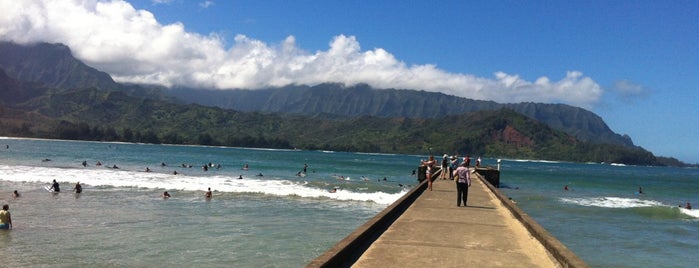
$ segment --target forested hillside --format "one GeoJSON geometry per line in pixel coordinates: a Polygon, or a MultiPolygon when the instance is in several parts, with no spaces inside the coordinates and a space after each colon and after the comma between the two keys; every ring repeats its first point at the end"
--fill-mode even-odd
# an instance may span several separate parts
{"type": "Polygon", "coordinates": [[[250,112],[264,112],[351,117],[364,115],[382,117],[437,118],[485,110],[498,110],[504,108],[510,109],[572,135],[579,139],[596,143],[608,143],[633,147],[633,143],[629,137],[614,133],[598,115],[584,109],[562,104],[520,103],[502,104],[489,101],[481,101],[451,96],[440,93],[400,89],[374,89],[366,85],[347,86],[329,83],[312,86],[289,86],[280,88],[253,90],[213,90],[182,88],[169,89],[164,91],[184,102],[192,103],[250,112]]]}
{"type": "Polygon", "coordinates": [[[219,101],[211,106],[177,101],[163,93],[162,88],[117,84],[107,75],[74,59],[63,45],[45,45],[21,46],[3,43],[0,49],[0,135],[60,139],[230,146],[392,153],[425,154],[431,151],[498,157],[576,161],[611,162],[645,165],[682,164],[674,159],[658,158],[642,148],[633,146],[627,136],[621,142],[609,143],[583,138],[591,133],[602,135],[612,133],[600,118],[586,110],[565,105],[547,104],[502,104],[464,99],[441,94],[407,90],[376,90],[363,85],[348,88],[334,84],[253,91],[235,91],[243,97],[230,98],[213,91],[188,91],[200,98],[219,101]],[[229,105],[242,105],[240,109],[212,107],[229,101],[229,105]],[[9,56],[19,46],[21,57],[9,56]],[[256,105],[267,107],[259,112],[252,111],[256,105]],[[546,118],[542,122],[534,118],[546,118]]]}

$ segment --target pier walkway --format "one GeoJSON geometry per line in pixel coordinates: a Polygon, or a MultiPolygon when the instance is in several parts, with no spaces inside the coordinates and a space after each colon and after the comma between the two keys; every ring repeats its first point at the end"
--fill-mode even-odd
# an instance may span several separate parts
{"type": "MultiPolygon", "coordinates": [[[[512,201],[507,200],[496,190],[492,191],[484,180],[474,174],[468,197],[468,207],[457,207],[455,182],[451,180],[434,180],[433,191],[426,190],[426,185],[420,185],[424,191],[416,194],[412,202],[400,200],[396,203],[409,203],[394,219],[374,235],[365,235],[371,232],[371,226],[381,225],[382,219],[388,216],[378,216],[317,259],[310,263],[308,267],[333,267],[340,266],[363,267],[555,267],[587,267],[582,261],[516,207],[504,203],[512,201]],[[363,247],[353,245],[362,240],[373,240],[363,247]],[[332,262],[332,258],[338,259],[338,255],[344,262],[332,262]],[[511,207],[515,207],[515,214],[512,213],[511,207]],[[533,235],[531,229],[535,231],[537,238],[533,235]],[[545,240],[553,241],[553,246],[545,240]],[[348,263],[347,258],[355,259],[348,263]]],[[[389,211],[399,209],[388,207],[389,211]]]]}
{"type": "Polygon", "coordinates": [[[451,180],[434,180],[433,191],[426,190],[368,249],[353,266],[358,267],[557,267],[558,263],[548,252],[541,243],[529,234],[525,227],[519,222],[512,215],[486,187],[483,182],[473,176],[472,185],[469,190],[468,207],[456,207],[456,183],[451,180]]]}

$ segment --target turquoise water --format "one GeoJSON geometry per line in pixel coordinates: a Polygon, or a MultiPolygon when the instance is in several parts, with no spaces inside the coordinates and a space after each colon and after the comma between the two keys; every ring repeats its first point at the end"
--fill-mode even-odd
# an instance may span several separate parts
{"type": "Polygon", "coordinates": [[[502,191],[516,201],[520,207],[585,261],[593,267],[696,267],[698,259],[694,249],[699,248],[699,210],[688,210],[678,207],[688,202],[699,205],[699,170],[663,167],[653,167],[518,161],[503,161],[503,172],[505,187],[502,191]],[[640,186],[644,194],[637,194],[640,186]],[[563,190],[567,184],[569,191],[563,190]]]}
{"type": "MultiPolygon", "coordinates": [[[[302,267],[404,194],[417,180],[412,174],[422,156],[305,151],[35,140],[0,138],[0,203],[9,203],[15,225],[13,230],[0,233],[0,256],[4,266],[111,266],[302,267]],[[49,193],[42,189],[54,179],[61,183],[62,193],[49,193]],[[78,195],[69,191],[78,180],[83,184],[84,192],[78,195]],[[212,200],[204,199],[204,191],[209,187],[215,192],[212,200]],[[18,200],[11,197],[13,189],[23,194],[18,200]],[[172,198],[163,199],[159,196],[164,191],[171,192],[172,198]],[[297,176],[305,164],[309,165],[305,176],[297,176]],[[212,164],[205,172],[201,166],[212,164]]],[[[692,249],[699,248],[699,216],[696,211],[677,208],[680,203],[696,201],[699,190],[699,170],[692,169],[502,160],[502,190],[543,226],[593,267],[691,267],[698,261],[692,249]],[[643,186],[644,194],[635,194],[643,186]]],[[[495,159],[486,159],[483,164],[495,166],[495,159]]]]}

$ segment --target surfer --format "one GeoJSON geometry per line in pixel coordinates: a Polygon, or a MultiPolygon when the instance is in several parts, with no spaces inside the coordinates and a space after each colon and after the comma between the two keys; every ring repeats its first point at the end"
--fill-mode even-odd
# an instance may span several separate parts
{"type": "Polygon", "coordinates": [[[171,196],[167,191],[163,191],[165,192],[160,196],[164,199],[166,199],[171,197],[171,196]]]}
{"type": "Polygon", "coordinates": [[[54,178],[52,186],[49,189],[49,191],[52,190],[55,192],[60,192],[60,187],[56,180],[54,178]]]}
{"type": "Polygon", "coordinates": [[[565,191],[568,191],[569,190],[568,185],[565,185],[564,188],[565,191]]]}
{"type": "Polygon", "coordinates": [[[249,165],[247,163],[245,164],[244,165],[242,169],[244,170],[248,170],[249,169],[249,165]]]}
{"type": "Polygon", "coordinates": [[[638,192],[638,194],[643,194],[643,192],[642,187],[639,187],[638,192]]]}
{"type": "Polygon", "coordinates": [[[13,194],[13,198],[19,198],[20,196],[20,195],[17,190],[14,190],[13,194]]]}
{"type": "Polygon", "coordinates": [[[82,164],[83,167],[86,167],[87,165],[87,161],[83,161],[82,164]]]}
{"type": "Polygon", "coordinates": [[[205,194],[205,198],[210,199],[212,196],[212,192],[210,188],[208,188],[208,190],[205,194]]]}
{"type": "Polygon", "coordinates": [[[0,213],[0,229],[4,229],[8,230],[12,228],[12,222],[11,215],[9,211],[9,204],[4,204],[0,213]]]}
{"type": "Polygon", "coordinates": [[[331,193],[336,193],[337,192],[337,188],[334,188],[329,191],[331,193]]]}
{"type": "Polygon", "coordinates": [[[240,175],[238,179],[241,180],[239,179],[243,179],[242,175],[240,175]]]}
{"type": "Polygon", "coordinates": [[[685,209],[691,210],[692,208],[690,203],[688,201],[685,206],[685,209]]]}
{"type": "Polygon", "coordinates": [[[81,182],[77,182],[74,188],[75,193],[79,193],[78,194],[82,192],[82,187],[80,183],[81,182]]]}

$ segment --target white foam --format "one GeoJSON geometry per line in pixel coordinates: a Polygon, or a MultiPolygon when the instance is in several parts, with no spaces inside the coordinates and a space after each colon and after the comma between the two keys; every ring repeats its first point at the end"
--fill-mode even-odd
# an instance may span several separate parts
{"type": "Polygon", "coordinates": [[[684,214],[695,218],[699,218],[699,210],[692,210],[679,207],[680,212],[684,214]]]}
{"type": "Polygon", "coordinates": [[[521,162],[524,163],[565,163],[562,161],[542,160],[530,159],[500,159],[503,161],[521,162]]]}
{"type": "Polygon", "coordinates": [[[71,189],[78,180],[85,188],[102,186],[121,187],[133,187],[155,189],[194,191],[203,191],[210,187],[213,191],[237,193],[257,193],[280,196],[296,196],[306,198],[327,198],[336,200],[373,202],[387,205],[396,201],[409,190],[405,189],[398,193],[372,192],[357,192],[347,189],[339,189],[332,194],[328,189],[313,187],[304,181],[294,181],[277,178],[269,178],[261,179],[256,177],[240,179],[228,176],[193,176],[137,171],[131,171],[105,168],[101,169],[64,168],[44,167],[16,166],[0,165],[0,180],[49,184],[55,179],[66,189],[71,189]]]}
{"type": "Polygon", "coordinates": [[[577,204],[577,205],[593,207],[614,208],[625,208],[644,207],[661,206],[665,205],[661,203],[653,200],[647,200],[632,198],[610,197],[592,197],[590,198],[561,198],[560,200],[565,203],[577,204]]]}

